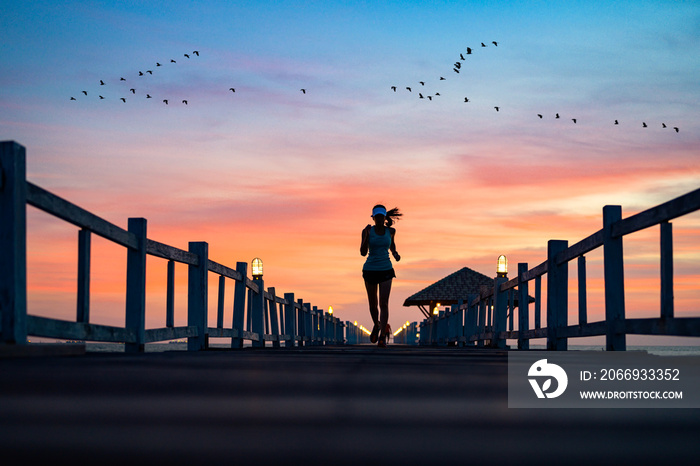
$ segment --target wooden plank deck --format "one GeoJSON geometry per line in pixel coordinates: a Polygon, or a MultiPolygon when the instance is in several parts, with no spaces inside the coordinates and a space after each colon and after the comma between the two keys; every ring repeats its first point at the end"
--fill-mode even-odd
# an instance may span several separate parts
{"type": "Polygon", "coordinates": [[[505,350],[405,347],[394,345],[384,350],[368,346],[222,351],[147,353],[143,354],[91,353],[77,357],[0,358],[0,454],[20,464],[52,464],[65,460],[77,464],[231,464],[438,464],[442,463],[581,464],[647,464],[697,460],[700,419],[696,410],[668,409],[570,409],[507,409],[507,354],[505,350]]]}

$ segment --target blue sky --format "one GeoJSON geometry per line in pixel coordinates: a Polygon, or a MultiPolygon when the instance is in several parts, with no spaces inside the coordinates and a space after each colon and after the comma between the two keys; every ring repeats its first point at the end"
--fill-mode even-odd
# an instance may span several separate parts
{"type": "MultiPolygon", "coordinates": [[[[414,320],[421,315],[399,307],[405,297],[465,265],[487,273],[501,252],[512,255],[511,263],[542,261],[547,239],[558,237],[576,241],[599,228],[602,205],[623,204],[628,215],[697,188],[700,177],[698,108],[700,104],[700,3],[676,1],[560,2],[334,2],[71,2],[3,1],[0,83],[0,140],[14,139],[27,147],[29,179],[121,225],[130,216],[145,216],[156,239],[184,248],[188,240],[206,240],[223,264],[266,255],[273,282],[281,289],[299,290],[322,307],[325,301],[352,320],[366,318],[356,237],[367,220],[366,212],[376,201],[399,206],[407,212],[399,232],[405,252],[392,300],[397,314],[414,320]],[[307,258],[323,258],[326,269],[318,283],[309,284],[318,276],[307,258]],[[290,241],[295,247],[280,248],[280,241],[290,241]],[[459,59],[469,46],[474,54],[459,59]]],[[[695,251],[678,251],[677,256],[698,259],[695,251]]],[[[691,215],[686,228],[693,231],[699,220],[691,215]]],[[[688,277],[699,272],[690,264],[688,277]]]]}

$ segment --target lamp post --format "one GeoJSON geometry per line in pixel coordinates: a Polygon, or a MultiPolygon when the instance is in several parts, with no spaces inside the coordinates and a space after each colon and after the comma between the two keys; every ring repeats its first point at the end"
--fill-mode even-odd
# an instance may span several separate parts
{"type": "Polygon", "coordinates": [[[507,259],[505,255],[499,255],[497,262],[497,276],[494,283],[493,304],[493,333],[495,337],[491,341],[491,346],[502,349],[506,349],[506,340],[500,336],[506,329],[507,315],[507,293],[501,290],[501,285],[507,281],[507,259]]]}
{"type": "Polygon", "coordinates": [[[252,261],[251,265],[252,271],[252,275],[254,279],[262,279],[263,275],[263,263],[261,259],[256,257],[252,261]]]}
{"type": "Polygon", "coordinates": [[[506,278],[507,276],[507,259],[505,255],[500,255],[497,260],[497,276],[506,278]]]}
{"type": "Polygon", "coordinates": [[[263,336],[265,328],[264,322],[265,310],[264,285],[263,276],[263,265],[262,260],[256,257],[251,262],[251,270],[253,278],[257,285],[258,291],[253,293],[251,297],[251,326],[252,332],[258,334],[259,339],[252,342],[252,346],[261,348],[265,346],[265,342],[263,336]]]}

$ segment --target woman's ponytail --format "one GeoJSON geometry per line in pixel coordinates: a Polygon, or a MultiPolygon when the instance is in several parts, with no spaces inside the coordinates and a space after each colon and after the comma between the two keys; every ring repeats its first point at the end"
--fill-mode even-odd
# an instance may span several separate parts
{"type": "Polygon", "coordinates": [[[386,227],[390,227],[395,223],[393,222],[398,221],[403,214],[400,211],[398,207],[396,207],[392,209],[387,211],[386,218],[386,227]]]}

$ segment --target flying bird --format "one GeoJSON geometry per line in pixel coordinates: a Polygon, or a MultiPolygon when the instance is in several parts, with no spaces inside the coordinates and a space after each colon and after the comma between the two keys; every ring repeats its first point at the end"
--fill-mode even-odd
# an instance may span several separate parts
{"type": "Polygon", "coordinates": [[[482,47],[487,47],[482,41],[481,44],[482,47]]]}
{"type": "Polygon", "coordinates": [[[444,77],[440,77],[440,80],[445,80],[445,78],[444,77]]]}
{"type": "Polygon", "coordinates": [[[171,59],[170,61],[171,63],[175,63],[177,62],[173,59],[171,59]]]}
{"type": "Polygon", "coordinates": [[[229,90],[235,93],[235,89],[233,88],[229,88],[229,90]]]}
{"type": "Polygon", "coordinates": [[[464,61],[465,59],[465,58],[461,52],[460,54],[460,59],[464,61]]]}
{"type": "Polygon", "coordinates": [[[152,75],[154,73],[150,70],[149,70],[146,72],[152,75]]]}
{"type": "Polygon", "coordinates": [[[187,54],[184,54],[185,57],[189,59],[191,57],[187,54]]]}
{"type": "Polygon", "coordinates": [[[126,81],[126,79],[122,77],[121,76],[120,81],[126,81]]]}
{"type": "Polygon", "coordinates": [[[158,67],[162,66],[158,61],[156,64],[157,68],[158,67]]]}
{"type": "Polygon", "coordinates": [[[432,101],[432,96],[427,96],[428,99],[432,101]]]}
{"type": "Polygon", "coordinates": [[[165,99],[162,101],[167,105],[168,105],[168,101],[169,100],[165,99]]]}
{"type": "Polygon", "coordinates": [[[100,99],[104,99],[104,97],[100,95],[99,97],[100,99]]]}
{"type": "Polygon", "coordinates": [[[411,87],[406,87],[406,88],[410,93],[411,91],[411,87]]]}
{"type": "Polygon", "coordinates": [[[662,123],[662,127],[665,128],[667,127],[665,123],[662,123]]]}
{"type": "Polygon", "coordinates": [[[560,118],[559,114],[557,112],[555,118],[558,119],[560,118]]]}
{"type": "Polygon", "coordinates": [[[182,104],[183,102],[186,106],[188,103],[188,101],[186,100],[182,100],[182,104]]]}
{"type": "Polygon", "coordinates": [[[306,93],[306,89],[302,88],[302,89],[299,90],[304,94],[306,93]]]}
{"type": "Polygon", "coordinates": [[[454,71],[457,73],[461,72],[456,68],[453,68],[453,72],[454,71]]]}
{"type": "Polygon", "coordinates": [[[151,94],[146,94],[146,98],[153,98],[149,95],[151,94]]]}
{"type": "Polygon", "coordinates": [[[457,62],[454,64],[455,68],[460,69],[461,69],[461,63],[459,62],[457,62]]]}
{"type": "Polygon", "coordinates": [[[646,128],[647,126],[647,125],[644,121],[642,124],[642,127],[646,128]]]}
{"type": "Polygon", "coordinates": [[[572,118],[573,123],[576,124],[577,120],[574,118],[573,120],[572,118]]]}
{"type": "Polygon", "coordinates": [[[424,86],[426,84],[422,81],[419,81],[420,84],[424,86]]]}
{"type": "Polygon", "coordinates": [[[198,56],[199,56],[199,52],[195,50],[196,51],[193,51],[194,54],[198,56]]]}
{"type": "Polygon", "coordinates": [[[139,71],[139,76],[143,76],[143,72],[139,71]]]}
{"type": "Polygon", "coordinates": [[[500,107],[496,106],[497,107],[494,107],[497,112],[498,112],[500,107]]]}
{"type": "Polygon", "coordinates": [[[120,98],[120,100],[122,100],[125,104],[126,100],[125,98],[124,98],[120,98]]]}
{"type": "Polygon", "coordinates": [[[679,128],[678,127],[674,127],[674,130],[678,133],[679,132],[679,128]]]}
{"type": "Polygon", "coordinates": [[[465,104],[466,103],[470,101],[469,100],[466,96],[464,99],[465,104]]]}
{"type": "Polygon", "coordinates": [[[391,88],[395,93],[396,91],[396,86],[391,86],[391,88]]]}
{"type": "Polygon", "coordinates": [[[471,54],[472,53],[472,49],[469,47],[467,47],[467,54],[471,54]]]}
{"type": "Polygon", "coordinates": [[[492,43],[495,45],[493,46],[497,46],[498,45],[496,41],[492,41],[492,43]]]}
{"type": "Polygon", "coordinates": [[[537,114],[537,115],[541,120],[543,117],[543,115],[541,114],[537,114]]]}
{"type": "Polygon", "coordinates": [[[133,93],[131,94],[135,94],[135,89],[131,88],[133,89],[131,89],[129,90],[133,93]]]}
{"type": "Polygon", "coordinates": [[[419,93],[419,98],[422,99],[425,97],[421,94],[423,93],[419,93]]]}
{"type": "Polygon", "coordinates": [[[614,121],[615,126],[616,125],[620,124],[619,123],[617,119],[614,121]]]}
{"type": "Polygon", "coordinates": [[[100,80],[100,85],[105,85],[105,84],[103,80],[100,80]]]}
{"type": "Polygon", "coordinates": [[[71,97],[70,100],[77,100],[73,97],[71,97]]]}
{"type": "Polygon", "coordinates": [[[88,95],[87,91],[82,91],[82,92],[86,97],[88,95]]]}

